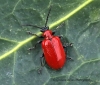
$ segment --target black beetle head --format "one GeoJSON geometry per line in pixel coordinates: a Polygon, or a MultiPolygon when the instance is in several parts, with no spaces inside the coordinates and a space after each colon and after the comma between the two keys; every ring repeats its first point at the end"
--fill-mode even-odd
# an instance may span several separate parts
{"type": "Polygon", "coordinates": [[[48,25],[47,27],[42,27],[40,31],[42,32],[46,32],[44,31],[49,30],[49,29],[48,25]]]}

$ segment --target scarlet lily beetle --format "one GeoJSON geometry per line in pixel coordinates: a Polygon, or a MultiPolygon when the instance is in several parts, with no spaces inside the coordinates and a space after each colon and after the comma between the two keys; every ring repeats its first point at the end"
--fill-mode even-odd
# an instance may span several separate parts
{"type": "MultiPolygon", "coordinates": [[[[34,35],[38,37],[45,38],[41,41],[38,41],[35,45],[34,47],[27,49],[30,50],[31,50],[35,48],[37,44],[41,43],[42,48],[43,52],[41,59],[41,67],[44,66],[44,61],[43,60],[44,58],[46,62],[52,69],[56,70],[60,69],[64,66],[66,59],[66,57],[68,58],[67,59],[72,59],[66,56],[67,55],[66,54],[64,50],[64,48],[66,48],[68,46],[72,46],[72,43],[67,43],[66,45],[62,45],[61,40],[60,41],[61,36],[54,36],[55,32],[52,32],[47,25],[48,20],[51,9],[51,6],[50,8],[46,19],[45,26],[43,27],[41,27],[33,25],[23,25],[26,26],[31,26],[41,29],[39,30],[43,33],[42,36],[39,36],[30,32],[29,30],[28,33],[34,35]]],[[[41,68],[38,70],[41,71],[41,68]]]]}

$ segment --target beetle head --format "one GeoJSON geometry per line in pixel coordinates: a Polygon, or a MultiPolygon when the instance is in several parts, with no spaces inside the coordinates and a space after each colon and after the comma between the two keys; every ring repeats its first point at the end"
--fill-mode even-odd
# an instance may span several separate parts
{"type": "Polygon", "coordinates": [[[39,30],[42,32],[46,32],[44,31],[49,30],[49,28],[47,25],[46,27],[43,27],[39,30]]]}

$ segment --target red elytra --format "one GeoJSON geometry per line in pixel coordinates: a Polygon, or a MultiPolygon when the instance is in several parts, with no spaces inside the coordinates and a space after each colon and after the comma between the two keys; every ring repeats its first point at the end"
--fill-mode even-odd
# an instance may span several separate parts
{"type": "MultiPolygon", "coordinates": [[[[56,70],[57,70],[63,67],[66,60],[66,56],[68,58],[65,53],[64,48],[64,47],[68,47],[66,46],[63,47],[63,46],[60,40],[59,36],[54,36],[54,33],[56,32],[51,32],[53,31],[49,30],[49,27],[47,25],[48,18],[51,10],[51,6],[50,8],[46,19],[45,26],[43,27],[41,27],[33,25],[23,25],[26,26],[31,26],[36,27],[41,29],[39,30],[43,33],[42,36],[42,37],[45,39],[39,42],[36,43],[40,43],[41,43],[43,51],[43,53],[42,57],[44,57],[46,61],[47,64],[52,68],[56,70]]],[[[37,36],[39,36],[30,32],[27,33],[37,36]]],[[[33,49],[34,48],[30,48],[29,50],[33,49]]],[[[41,61],[41,65],[42,67],[42,63],[41,61]]],[[[36,46],[38,44],[34,45],[36,46]]],[[[41,69],[42,68],[38,69],[41,70],[41,69]]],[[[71,59],[70,57],[69,59],[71,59]]],[[[70,45],[71,47],[71,44],[70,45]]]]}
{"type": "Polygon", "coordinates": [[[52,68],[56,70],[62,68],[63,67],[66,60],[66,57],[64,49],[59,37],[57,36],[52,35],[52,31],[50,30],[46,30],[43,34],[44,40],[42,42],[42,47],[44,55],[44,57],[48,65],[52,68]]]}

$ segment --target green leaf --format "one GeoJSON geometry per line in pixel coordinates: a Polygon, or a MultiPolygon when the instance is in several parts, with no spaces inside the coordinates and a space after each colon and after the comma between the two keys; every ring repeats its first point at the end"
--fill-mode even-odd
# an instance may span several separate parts
{"type": "Polygon", "coordinates": [[[76,85],[81,85],[79,84],[86,85],[99,85],[100,83],[100,68],[99,70],[100,64],[100,9],[100,1],[98,0],[44,0],[46,1],[40,0],[1,0],[0,3],[0,56],[0,85],[76,85]],[[37,37],[28,35],[25,31],[30,31],[39,35],[41,35],[41,34],[37,28],[27,27],[21,25],[31,24],[40,26],[44,26],[46,17],[49,9],[50,5],[52,5],[52,10],[49,17],[48,26],[53,30],[62,23],[65,22],[63,26],[58,29],[56,35],[63,35],[62,43],[63,42],[64,43],[69,42],[74,43],[73,46],[66,49],[64,50],[66,51],[68,56],[72,57],[75,61],[67,60],[67,61],[62,69],[56,71],[52,69],[47,65],[42,69],[42,74],[37,74],[37,70],[40,66],[40,57],[42,53],[41,45],[39,45],[32,51],[27,51],[27,49],[35,45],[35,44],[39,39],[37,37]]]}

